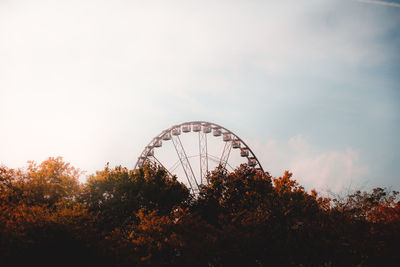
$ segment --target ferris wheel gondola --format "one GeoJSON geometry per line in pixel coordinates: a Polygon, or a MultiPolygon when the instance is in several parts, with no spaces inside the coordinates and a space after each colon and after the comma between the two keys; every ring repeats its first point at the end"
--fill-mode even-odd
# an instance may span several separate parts
{"type": "Polygon", "coordinates": [[[198,192],[199,185],[207,183],[207,175],[211,163],[215,164],[219,164],[224,168],[228,167],[234,169],[228,162],[232,153],[232,149],[241,151],[235,153],[243,159],[247,159],[246,163],[251,167],[258,169],[264,172],[262,167],[258,159],[248,145],[238,136],[231,131],[217,124],[204,121],[192,121],[175,125],[163,131],[152,139],[139,156],[134,168],[135,169],[142,167],[147,162],[154,162],[168,171],[172,176],[176,169],[180,166],[186,178],[187,184],[194,193],[198,192]],[[170,168],[167,168],[163,162],[156,154],[163,149],[163,142],[172,143],[178,159],[170,168]],[[197,154],[193,156],[187,154],[184,144],[180,138],[186,135],[192,135],[191,144],[198,143],[197,154]],[[214,140],[218,140],[221,144],[220,157],[216,156],[210,151],[208,141],[214,140]],[[193,157],[198,157],[198,166],[193,166],[193,157]],[[210,139],[206,137],[212,132],[210,139]]]}

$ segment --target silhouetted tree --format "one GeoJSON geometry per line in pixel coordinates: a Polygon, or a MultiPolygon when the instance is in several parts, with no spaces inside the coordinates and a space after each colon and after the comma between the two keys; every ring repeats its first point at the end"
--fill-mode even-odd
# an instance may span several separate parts
{"type": "Polygon", "coordinates": [[[84,186],[79,186],[78,179],[80,172],[58,158],[50,158],[39,165],[31,162],[26,170],[15,170],[0,166],[0,248],[1,266],[25,266],[29,265],[52,266],[207,266],[396,266],[400,260],[398,241],[400,237],[400,204],[397,192],[375,187],[371,192],[357,191],[342,198],[331,199],[319,196],[315,189],[309,193],[293,179],[291,172],[285,172],[282,177],[274,178],[267,174],[243,164],[230,174],[220,166],[208,175],[208,184],[201,186],[198,196],[191,196],[188,189],[174,177],[170,177],[165,170],[155,165],[147,165],[135,171],[120,167],[112,169],[108,167],[90,177],[84,186]]]}
{"type": "Polygon", "coordinates": [[[146,165],[135,172],[119,166],[112,170],[107,166],[104,170],[97,173],[89,178],[84,188],[81,200],[88,206],[89,210],[98,216],[99,223],[106,229],[111,230],[116,227],[120,228],[136,220],[135,213],[144,208],[151,210],[155,210],[162,215],[168,214],[172,209],[178,205],[182,205],[189,200],[189,191],[182,183],[178,182],[175,176],[170,177],[164,169],[153,165],[146,165]]]}

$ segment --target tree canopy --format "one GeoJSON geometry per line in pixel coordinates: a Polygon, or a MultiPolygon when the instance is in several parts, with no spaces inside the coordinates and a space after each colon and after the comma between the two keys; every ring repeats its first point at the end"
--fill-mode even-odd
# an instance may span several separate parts
{"type": "Polygon", "coordinates": [[[0,166],[0,254],[3,266],[25,266],[30,265],[55,266],[249,266],[396,266],[400,260],[398,241],[400,237],[400,204],[397,192],[378,187],[369,192],[356,191],[340,198],[321,197],[315,190],[308,192],[292,178],[292,174],[288,172],[277,178],[243,164],[231,173],[220,167],[208,174],[208,184],[202,186],[198,194],[193,196],[185,185],[157,165],[147,165],[135,171],[119,166],[112,169],[107,165],[104,169],[90,176],[84,185],[77,182],[81,172],[59,158],[50,158],[39,165],[31,161],[26,169],[11,169],[0,166]]]}

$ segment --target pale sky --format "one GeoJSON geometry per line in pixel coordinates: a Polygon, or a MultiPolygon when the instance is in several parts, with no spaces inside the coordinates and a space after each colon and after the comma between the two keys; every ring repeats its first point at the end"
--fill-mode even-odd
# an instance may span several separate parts
{"type": "Polygon", "coordinates": [[[254,151],[265,169],[275,176],[281,176],[286,169],[292,171],[296,179],[307,188],[328,189],[338,192],[346,188],[361,189],[382,186],[400,189],[400,1],[340,0],[244,1],[91,1],[87,0],[45,1],[0,0],[0,163],[12,168],[25,167],[28,160],[42,161],[51,156],[61,156],[67,161],[90,174],[102,169],[107,162],[132,168],[142,150],[152,138],[164,129],[183,121],[204,120],[222,125],[239,135],[254,151]]]}

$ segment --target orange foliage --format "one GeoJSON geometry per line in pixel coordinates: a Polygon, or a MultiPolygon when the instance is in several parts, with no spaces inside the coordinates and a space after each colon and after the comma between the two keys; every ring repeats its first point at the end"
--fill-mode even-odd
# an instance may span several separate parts
{"type": "Polygon", "coordinates": [[[77,182],[80,172],[58,158],[50,158],[41,164],[31,163],[26,171],[0,167],[0,254],[3,266],[22,266],[31,265],[52,266],[56,265],[75,266],[161,266],[165,265],[182,266],[334,266],[394,265],[400,261],[398,241],[400,237],[400,205],[397,194],[377,187],[368,193],[357,191],[339,200],[322,197],[314,190],[309,193],[292,178],[292,174],[286,171],[282,177],[274,178],[269,175],[243,165],[231,173],[220,167],[208,175],[209,184],[202,187],[198,196],[193,198],[188,194],[189,190],[159,167],[148,165],[135,172],[119,167],[112,170],[107,167],[102,171],[90,177],[87,184],[81,187],[77,182]]]}

